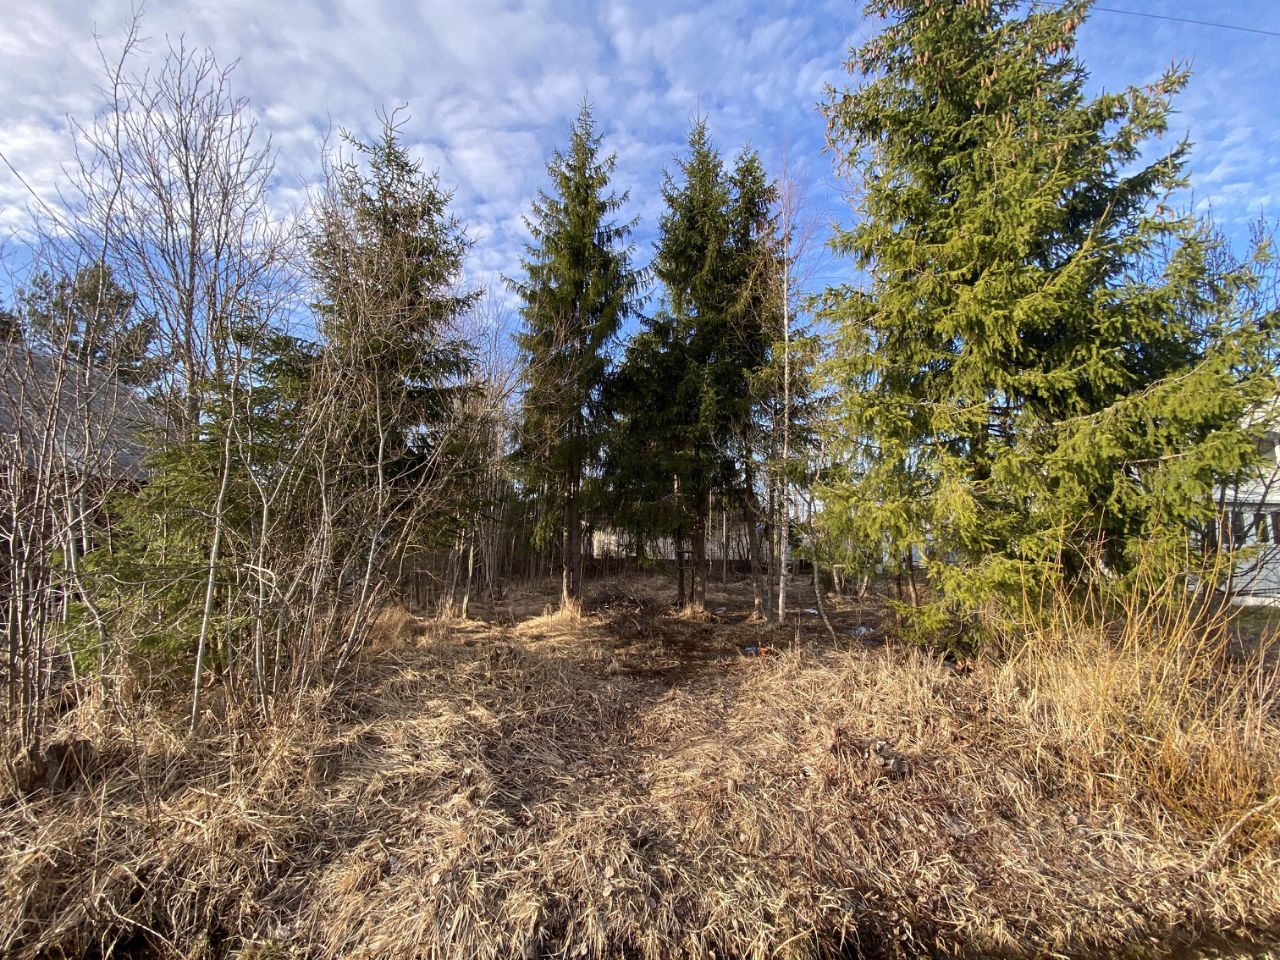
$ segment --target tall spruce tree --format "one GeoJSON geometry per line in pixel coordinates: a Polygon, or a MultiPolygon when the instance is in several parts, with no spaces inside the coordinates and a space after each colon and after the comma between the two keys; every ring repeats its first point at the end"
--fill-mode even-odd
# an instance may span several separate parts
{"type": "Polygon", "coordinates": [[[526,361],[521,428],[521,454],[530,488],[548,491],[543,529],[554,528],[559,533],[562,576],[562,605],[581,601],[584,486],[591,465],[598,460],[603,431],[599,402],[609,363],[608,348],[623,322],[638,306],[641,274],[631,266],[632,248],[628,241],[635,223],[613,220],[628,197],[608,191],[616,161],[614,155],[602,156],[590,109],[584,104],[571,128],[568,150],[554,152],[547,166],[552,190],[541,192],[526,223],[534,239],[526,248],[523,278],[509,282],[522,301],[523,329],[516,339],[526,361]]]}
{"type": "Polygon", "coordinates": [[[826,109],[831,147],[857,182],[858,224],[837,234],[832,245],[863,272],[865,283],[828,290],[824,315],[835,327],[839,357],[830,368],[840,403],[837,435],[846,439],[845,480],[826,491],[827,515],[860,542],[878,544],[900,568],[924,558],[941,595],[965,606],[1020,585],[1029,571],[1076,570],[1093,544],[1113,571],[1130,566],[1141,544],[1180,536],[1210,509],[1214,481],[1248,468],[1255,448],[1242,414],[1273,387],[1263,356],[1271,324],[1242,322],[1233,305],[1253,281],[1247,268],[1214,276],[1208,265],[1211,243],[1195,223],[1162,203],[1182,182],[1185,141],[1149,160],[1151,139],[1165,133],[1171,101],[1188,77],[1176,67],[1151,86],[1086,97],[1087,73],[1072,48],[1089,3],[1071,2],[1022,13],[1014,0],[874,0],[867,9],[890,23],[855,54],[848,67],[863,78],[856,90],[832,92],[826,109]]]}
{"type": "Polygon", "coordinates": [[[645,331],[631,346],[621,375],[632,397],[619,440],[618,458],[643,468],[637,477],[614,476],[617,484],[643,496],[653,496],[659,487],[653,471],[662,470],[674,510],[668,512],[676,541],[690,543],[693,575],[689,600],[695,608],[705,604],[707,522],[713,494],[729,499],[754,496],[746,434],[753,414],[751,378],[767,361],[775,311],[764,251],[772,225],[770,210],[775,194],[754,151],[743,150],[729,171],[700,118],[691,127],[688,154],[679,161],[679,178],[667,174],[662,191],[667,210],[662,216],[653,269],[663,288],[667,308],[645,322],[645,331]],[[644,390],[642,380],[658,373],[662,390],[644,390]],[[646,397],[643,410],[634,400],[646,397]]]}
{"type": "Polygon", "coordinates": [[[311,264],[320,293],[319,324],[328,356],[347,383],[351,462],[406,479],[415,476],[436,457],[440,426],[451,416],[457,392],[471,365],[471,356],[458,331],[458,321],[477,300],[480,292],[462,290],[461,277],[469,242],[460,223],[447,207],[453,195],[440,184],[438,174],[425,172],[400,141],[397,124],[388,117],[377,142],[367,143],[346,136],[356,154],[332,169],[327,189],[317,209],[317,227],[311,239],[311,264]]]}

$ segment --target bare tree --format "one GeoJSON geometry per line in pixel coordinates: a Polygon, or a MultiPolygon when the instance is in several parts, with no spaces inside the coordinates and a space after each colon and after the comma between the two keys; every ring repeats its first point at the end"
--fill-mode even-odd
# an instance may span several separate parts
{"type": "Polygon", "coordinates": [[[155,70],[134,70],[140,51],[136,19],[116,60],[104,57],[106,108],[88,123],[73,123],[76,154],[63,204],[86,248],[92,243],[120,281],[140,297],[140,306],[156,319],[159,358],[162,362],[160,393],[168,417],[180,435],[195,435],[201,424],[203,383],[223,376],[230,328],[249,309],[261,315],[264,302],[277,299],[289,230],[272,214],[268,196],[274,156],[269,140],[260,134],[246,100],[232,93],[232,68],[220,65],[210,50],[191,50],[182,38],[169,42],[166,55],[155,70]]]}
{"type": "Polygon", "coordinates": [[[792,523],[793,428],[795,419],[795,385],[793,363],[793,341],[796,331],[796,319],[802,308],[805,285],[814,266],[808,256],[817,232],[817,222],[805,206],[806,184],[794,171],[785,149],[781,155],[776,183],[777,195],[778,264],[777,277],[782,323],[780,386],[781,403],[775,407],[774,433],[778,443],[779,455],[776,479],[778,494],[775,527],[777,539],[777,575],[775,612],[778,622],[784,621],[787,611],[790,534],[792,523]]]}
{"type": "Polygon", "coordinates": [[[272,154],[214,56],[171,42],[158,69],[135,73],[139,26],[135,20],[118,60],[105,59],[107,108],[89,124],[73,124],[77,150],[60,206],[37,210],[47,240],[40,266],[51,277],[78,277],[86,268],[114,278],[154,332],[147,358],[158,373],[149,402],[126,384],[111,351],[86,350],[85,333],[108,325],[124,300],[103,283],[85,285],[98,299],[46,298],[65,315],[43,317],[39,347],[17,343],[23,318],[7,312],[0,367],[0,429],[8,441],[0,452],[7,713],[27,744],[37,747],[53,685],[92,649],[104,674],[114,657],[131,658],[159,624],[180,676],[191,667],[190,723],[200,723],[211,683],[250,714],[269,717],[282,697],[328,681],[360,651],[376,609],[397,585],[407,555],[453,541],[466,551],[469,589],[483,541],[492,585],[499,537],[490,506],[500,499],[511,377],[494,323],[485,369],[475,374],[461,326],[476,297],[459,289],[466,238],[446,209],[449,197],[398,148],[392,119],[366,167],[332,154],[314,205],[305,264],[294,223],[274,216],[268,202],[272,154]],[[320,301],[319,343],[293,335],[293,320],[320,301]],[[379,214],[383,200],[400,202],[409,227],[387,230],[379,214]],[[103,508],[113,496],[124,516],[103,508]]]}
{"type": "MultiPolygon", "coordinates": [[[[118,304],[104,304],[102,284],[72,289],[70,294],[38,302],[23,298],[11,315],[16,333],[0,346],[0,619],[8,643],[3,668],[6,730],[27,748],[38,753],[52,691],[58,682],[75,678],[78,656],[105,664],[108,650],[104,614],[85,585],[83,560],[111,532],[105,504],[116,494],[135,488],[143,476],[148,434],[161,428],[155,413],[120,377],[120,358],[109,353],[85,356],[86,330],[102,330],[120,318],[113,313],[118,304]],[[36,327],[43,331],[37,341],[28,343],[24,336],[36,327]]],[[[68,279],[84,273],[80,247],[54,234],[37,245],[32,275],[68,279]]]]}

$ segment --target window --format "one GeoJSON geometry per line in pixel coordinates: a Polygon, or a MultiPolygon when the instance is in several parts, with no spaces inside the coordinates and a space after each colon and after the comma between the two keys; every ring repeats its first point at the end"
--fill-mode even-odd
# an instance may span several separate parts
{"type": "Polygon", "coordinates": [[[1247,543],[1247,530],[1245,520],[1245,514],[1243,510],[1236,509],[1231,512],[1231,547],[1240,547],[1247,543]]]}

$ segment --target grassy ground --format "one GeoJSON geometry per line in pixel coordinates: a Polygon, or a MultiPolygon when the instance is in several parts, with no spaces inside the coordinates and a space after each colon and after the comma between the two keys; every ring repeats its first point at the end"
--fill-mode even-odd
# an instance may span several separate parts
{"type": "Polygon", "coordinates": [[[797,614],[781,629],[749,622],[750,585],[710,586],[706,616],[672,610],[670,584],[653,578],[591,582],[583,616],[552,615],[556,585],[527,588],[473,608],[474,620],[440,623],[388,610],[355,679],[263,735],[224,734],[212,720],[197,741],[150,704],[127,716],[81,707],[66,722],[99,746],[94,775],[64,791],[4,798],[0,819],[0,954],[16,957],[125,955],[279,957],[693,957],[1191,955],[1201,946],[1264,947],[1280,930],[1279,720],[1265,676],[1247,662],[1217,661],[1213,681],[1176,677],[1114,637],[1095,645],[1050,631],[1022,651],[997,660],[958,664],[894,642],[886,612],[874,602],[833,601],[834,645],[813,614],[813,594],[797,581],[797,614]]]}

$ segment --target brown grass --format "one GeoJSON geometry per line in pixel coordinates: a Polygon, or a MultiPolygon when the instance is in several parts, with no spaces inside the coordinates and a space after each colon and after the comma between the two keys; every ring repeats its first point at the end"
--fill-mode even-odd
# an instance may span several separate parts
{"type": "Polygon", "coordinates": [[[1261,646],[1244,653],[1234,641],[1240,611],[1230,608],[1200,608],[1177,579],[1169,579],[1117,598],[1052,596],[1014,629],[1006,642],[1008,655],[997,675],[996,689],[1023,704],[1027,712],[1018,725],[1041,735],[1053,735],[1072,780],[1092,801],[1156,805],[1194,829],[1209,833],[1231,827],[1247,836],[1257,827],[1277,839],[1277,820],[1263,817],[1280,789],[1277,719],[1280,702],[1280,665],[1261,646]]]}
{"type": "MultiPolygon", "coordinates": [[[[744,587],[710,597],[706,621],[672,615],[667,587],[652,581],[607,587],[641,600],[571,617],[553,615],[433,625],[386,613],[377,644],[352,682],[272,730],[246,736],[230,718],[223,731],[193,742],[153,711],[109,715],[86,704],[65,721],[99,746],[98,769],[71,790],[8,797],[0,809],[0,954],[17,958],[119,955],[283,957],[785,957],[985,954],[1019,956],[1153,949],[1209,939],[1266,942],[1280,926],[1280,844],[1276,760],[1280,746],[1271,691],[1259,671],[1170,639],[1160,653],[1069,619],[1032,626],[1016,656],[963,671],[918,649],[855,643],[832,649],[811,617],[774,632],[748,623],[744,587]],[[741,647],[767,644],[783,652],[767,658],[741,656],[741,647]]],[[[846,620],[873,622],[874,611],[845,609],[846,620]]]]}

